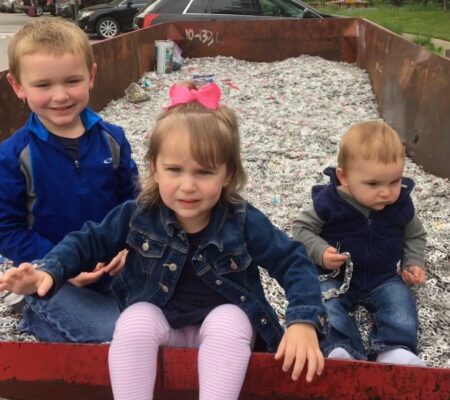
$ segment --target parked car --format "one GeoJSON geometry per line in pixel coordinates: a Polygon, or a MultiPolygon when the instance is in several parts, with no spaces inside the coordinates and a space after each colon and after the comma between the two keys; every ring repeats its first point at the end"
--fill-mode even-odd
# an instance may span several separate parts
{"type": "Polygon", "coordinates": [[[0,0],[0,11],[11,12],[21,12],[21,10],[17,10],[16,7],[16,0],[0,0]]]}
{"type": "Polygon", "coordinates": [[[330,16],[320,12],[300,0],[158,0],[149,4],[136,15],[133,22],[133,28],[138,29],[163,22],[181,21],[216,20],[222,20],[276,18],[324,18],[330,16]]]}
{"type": "MultiPolygon", "coordinates": [[[[56,14],[65,18],[73,18],[74,2],[69,0],[56,0],[56,14]]],[[[105,3],[105,0],[78,0],[78,9],[80,10],[86,7],[105,3]]]]}
{"type": "Polygon", "coordinates": [[[150,1],[148,0],[114,0],[109,3],[96,5],[82,9],[79,14],[78,24],[86,33],[95,33],[102,38],[108,38],[113,37],[122,32],[132,30],[133,18],[138,11],[150,1]]]}
{"type": "Polygon", "coordinates": [[[36,7],[35,10],[37,16],[40,16],[45,12],[49,11],[47,0],[15,0],[14,7],[15,12],[23,12],[28,13],[30,8],[32,4],[36,7]]]}

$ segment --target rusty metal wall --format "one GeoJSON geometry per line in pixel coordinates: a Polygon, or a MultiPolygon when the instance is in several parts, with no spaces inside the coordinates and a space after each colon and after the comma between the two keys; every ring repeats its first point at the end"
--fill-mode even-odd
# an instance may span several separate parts
{"type": "Polygon", "coordinates": [[[358,24],[358,35],[357,65],[368,71],[377,100],[381,116],[398,131],[405,143],[408,155],[427,171],[439,176],[450,178],[450,164],[448,160],[450,152],[450,60],[440,56],[432,54],[422,47],[367,21],[361,20],[358,24]]]}
{"type": "MultiPolygon", "coordinates": [[[[354,62],[369,73],[382,117],[396,129],[405,141],[408,154],[427,171],[445,177],[450,177],[450,163],[445,161],[450,147],[450,60],[431,54],[426,50],[366,20],[349,18],[332,19],[200,22],[163,24],[147,29],[131,32],[112,39],[99,42],[93,46],[99,69],[89,105],[95,110],[101,110],[110,100],[123,97],[126,87],[137,80],[146,71],[153,69],[154,40],[173,38],[181,48],[185,57],[195,57],[224,55],[252,61],[275,61],[304,54],[315,55],[334,61],[354,62]]],[[[6,72],[0,72],[0,140],[5,139],[24,123],[27,115],[26,106],[17,99],[6,81],[6,72]]]]}

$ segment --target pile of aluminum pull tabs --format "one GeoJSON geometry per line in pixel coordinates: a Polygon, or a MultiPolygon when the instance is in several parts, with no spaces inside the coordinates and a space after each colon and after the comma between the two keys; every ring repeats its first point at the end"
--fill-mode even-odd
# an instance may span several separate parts
{"type": "MultiPolygon", "coordinates": [[[[248,183],[242,195],[268,215],[274,224],[289,233],[292,222],[303,208],[311,202],[310,191],[314,184],[327,182],[322,172],[325,167],[335,165],[338,143],[343,133],[355,122],[380,118],[369,78],[366,72],[351,64],[327,61],[318,57],[302,56],[272,63],[252,63],[226,57],[187,59],[180,71],[158,76],[154,72],[146,73],[138,83],[149,95],[149,100],[137,103],[127,101],[126,97],[111,102],[101,113],[105,120],[123,126],[134,152],[134,156],[144,176],[143,159],[149,131],[168,100],[168,89],[173,83],[198,77],[206,77],[219,85],[224,93],[222,102],[235,110],[239,118],[244,163],[248,176],[248,183]]],[[[426,252],[427,281],[425,286],[412,288],[417,298],[420,323],[419,340],[419,356],[431,366],[450,367],[449,327],[450,323],[450,278],[449,259],[450,229],[450,181],[428,174],[407,158],[405,176],[415,179],[416,187],[413,193],[416,209],[428,232],[428,242],[426,252]]],[[[286,301],[283,291],[277,283],[261,270],[267,298],[283,321],[286,301]]],[[[0,336],[7,340],[31,340],[30,336],[18,334],[14,329],[16,317],[0,304],[0,336]]],[[[360,308],[354,312],[365,340],[371,325],[370,317],[364,309],[360,308]]]]}

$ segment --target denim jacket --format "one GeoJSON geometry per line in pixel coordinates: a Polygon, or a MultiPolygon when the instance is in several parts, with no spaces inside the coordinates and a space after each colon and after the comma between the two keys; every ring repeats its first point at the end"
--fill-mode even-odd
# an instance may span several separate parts
{"type": "MultiPolygon", "coordinates": [[[[286,311],[286,325],[302,321],[312,324],[320,334],[325,334],[326,316],[321,299],[319,284],[314,265],[307,256],[303,245],[288,238],[286,234],[273,226],[265,215],[248,203],[231,204],[221,199],[212,211],[211,219],[204,236],[207,240],[198,247],[193,256],[192,265],[197,276],[231,303],[237,305],[246,313],[255,329],[264,340],[269,351],[275,350],[283,334],[283,330],[274,311],[266,300],[260,278],[258,266],[265,268],[284,288],[289,304],[286,311]]],[[[120,250],[127,247],[129,252],[124,270],[113,280],[111,289],[122,309],[136,302],[145,301],[163,307],[171,297],[186,260],[189,246],[186,233],[177,221],[172,211],[162,204],[146,209],[130,200],[112,210],[101,223],[86,222],[81,231],[71,233],[42,260],[38,260],[41,270],[48,272],[54,279],[54,294],[64,282],[82,272],[91,270],[99,260],[109,260],[120,250]]]]}

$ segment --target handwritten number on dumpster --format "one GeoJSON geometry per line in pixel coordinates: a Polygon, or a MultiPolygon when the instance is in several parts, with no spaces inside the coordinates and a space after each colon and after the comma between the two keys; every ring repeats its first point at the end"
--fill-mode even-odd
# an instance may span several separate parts
{"type": "Polygon", "coordinates": [[[192,41],[195,39],[200,40],[202,44],[203,43],[208,45],[209,46],[213,44],[214,42],[218,42],[218,34],[215,35],[214,32],[208,30],[202,29],[197,32],[196,32],[192,29],[185,28],[186,39],[192,41]]]}

